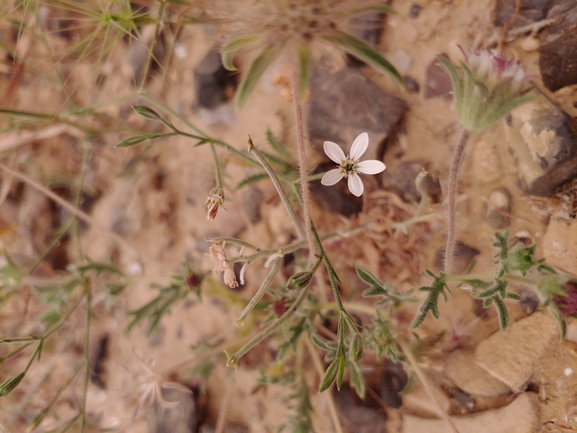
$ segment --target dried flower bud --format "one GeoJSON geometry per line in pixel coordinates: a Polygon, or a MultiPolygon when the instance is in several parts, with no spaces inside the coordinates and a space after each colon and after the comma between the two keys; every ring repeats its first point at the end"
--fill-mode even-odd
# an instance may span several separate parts
{"type": "Polygon", "coordinates": [[[310,282],[314,274],[310,271],[305,271],[303,272],[299,272],[292,275],[289,279],[287,283],[287,289],[293,289],[300,290],[306,287],[310,282]]]}
{"type": "Polygon", "coordinates": [[[222,187],[215,187],[207,197],[205,202],[205,206],[207,209],[207,220],[209,221],[214,220],[218,212],[219,207],[223,205],[224,201],[224,193],[222,187]]]}
{"type": "Polygon", "coordinates": [[[209,251],[207,255],[211,257],[215,263],[215,267],[213,271],[215,273],[223,272],[224,281],[230,288],[234,288],[238,287],[238,283],[234,272],[231,265],[228,261],[228,257],[224,248],[225,244],[225,241],[221,240],[217,242],[210,246],[209,251]]]}

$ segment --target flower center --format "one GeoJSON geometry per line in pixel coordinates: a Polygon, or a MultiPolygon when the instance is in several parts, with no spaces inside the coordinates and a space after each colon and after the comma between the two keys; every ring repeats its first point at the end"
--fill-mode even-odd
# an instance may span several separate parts
{"type": "Polygon", "coordinates": [[[341,169],[343,173],[347,176],[351,174],[356,172],[355,165],[356,167],[356,162],[350,159],[345,160],[341,165],[341,169]]]}

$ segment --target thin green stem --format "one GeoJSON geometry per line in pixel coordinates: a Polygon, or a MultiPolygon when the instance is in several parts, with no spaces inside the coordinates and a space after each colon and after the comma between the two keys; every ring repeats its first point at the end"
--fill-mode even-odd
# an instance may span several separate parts
{"type": "Polygon", "coordinates": [[[425,177],[426,177],[427,173],[423,168],[415,180],[416,190],[421,194],[421,198],[418,206],[414,216],[406,221],[400,222],[391,223],[391,227],[395,229],[406,227],[410,226],[419,222],[421,222],[431,218],[435,214],[422,216],[425,209],[429,200],[428,194],[424,188],[422,182],[425,177]]]}
{"type": "Polygon", "coordinates": [[[89,352],[91,316],[91,291],[90,284],[88,281],[85,288],[86,292],[86,314],[84,346],[85,370],[83,386],[83,392],[81,406],[81,429],[80,431],[84,433],[86,430],[86,416],[87,394],[91,368],[88,356],[89,352]]]}
{"type": "Polygon", "coordinates": [[[435,405],[439,415],[447,424],[450,429],[453,433],[460,433],[447,413],[442,407],[439,401],[434,394],[430,383],[424,374],[413,355],[412,351],[402,339],[400,336],[395,340],[407,358],[419,380],[420,380],[428,395],[435,405]]]}
{"type": "Polygon", "coordinates": [[[465,130],[456,149],[451,168],[449,180],[448,203],[448,229],[444,260],[444,269],[446,274],[450,276],[452,269],[452,264],[454,253],[456,229],[455,224],[455,206],[458,174],[465,146],[470,135],[468,131],[465,130]]]}
{"type": "Polygon", "coordinates": [[[249,135],[249,151],[254,154],[256,159],[261,165],[269,176],[282,202],[289,217],[295,228],[300,239],[306,239],[307,236],[291,204],[289,199],[284,190],[275,172],[263,156],[254,145],[249,135]]]}
{"type": "Polygon", "coordinates": [[[306,152],[304,133],[304,127],[302,109],[299,91],[299,75],[298,60],[294,58],[293,65],[293,73],[291,82],[292,98],[295,115],[295,121],[297,137],[298,157],[301,189],[302,205],[306,235],[310,253],[310,261],[312,257],[316,252],[314,239],[310,229],[311,225],[310,208],[311,201],[308,176],[306,152]]]}
{"type": "Polygon", "coordinates": [[[270,325],[250,340],[244,345],[233,355],[229,357],[228,365],[236,365],[237,361],[254,347],[273,333],[283,325],[299,307],[307,296],[311,284],[309,284],[301,290],[295,301],[283,315],[276,321],[270,325]]]}
{"type": "Polygon", "coordinates": [[[142,90],[145,86],[147,79],[149,75],[151,66],[154,59],[154,48],[157,42],[163,15],[166,0],[159,0],[160,6],[159,5],[158,15],[155,26],[154,36],[149,49],[149,53],[150,53],[142,79],[139,88],[142,90]]]}
{"type": "Polygon", "coordinates": [[[210,147],[212,155],[215,168],[215,177],[216,187],[218,188],[222,188],[222,180],[220,168],[215,148],[213,143],[210,143],[210,147]]]}
{"type": "Polygon", "coordinates": [[[282,253],[278,258],[274,260],[271,269],[258,290],[251,300],[244,309],[236,323],[237,325],[241,326],[244,324],[244,320],[248,315],[254,308],[262,298],[265,294],[272,283],[280,268],[282,261],[282,253]]]}

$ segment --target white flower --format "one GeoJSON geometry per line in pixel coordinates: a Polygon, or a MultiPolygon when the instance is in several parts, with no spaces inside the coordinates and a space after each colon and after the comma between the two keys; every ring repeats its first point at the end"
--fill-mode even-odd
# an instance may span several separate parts
{"type": "Polygon", "coordinates": [[[385,170],[385,164],[379,161],[375,160],[360,161],[360,158],[365,152],[368,147],[369,141],[368,134],[363,131],[354,141],[351,147],[350,156],[347,157],[339,145],[333,142],[325,141],[323,147],[326,154],[330,159],[339,165],[339,168],[328,171],[322,178],[321,183],[326,186],[333,186],[343,178],[348,178],[348,187],[351,193],[358,197],[362,195],[364,188],[362,181],[358,174],[378,174],[385,170]]]}

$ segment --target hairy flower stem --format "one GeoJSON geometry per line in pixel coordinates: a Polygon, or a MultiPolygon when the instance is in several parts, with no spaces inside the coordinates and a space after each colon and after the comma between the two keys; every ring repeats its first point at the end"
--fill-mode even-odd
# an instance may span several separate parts
{"type": "Polygon", "coordinates": [[[285,207],[286,211],[298,234],[300,239],[305,239],[306,237],[305,231],[302,226],[291,204],[289,199],[284,190],[276,174],[264,157],[253,144],[252,140],[249,135],[248,148],[249,146],[249,152],[253,153],[258,162],[259,162],[270,178],[285,207]]]}
{"type": "Polygon", "coordinates": [[[421,369],[413,355],[412,351],[402,339],[400,336],[395,340],[407,358],[419,380],[420,380],[428,395],[434,403],[440,416],[447,424],[450,429],[453,433],[459,433],[459,431],[447,413],[442,407],[439,401],[434,394],[432,387],[428,380],[421,369]]]}
{"type": "Polygon", "coordinates": [[[222,188],[222,178],[219,164],[214,144],[210,142],[210,147],[214,163],[215,169],[215,175],[216,187],[218,188],[222,188]]]}
{"type": "Polygon", "coordinates": [[[462,158],[465,146],[470,135],[468,131],[464,131],[455,153],[451,168],[449,180],[448,203],[448,230],[444,261],[444,269],[446,274],[450,276],[452,269],[452,262],[454,254],[455,238],[455,206],[457,185],[458,173],[462,158]]]}
{"type": "Polygon", "coordinates": [[[299,307],[306,297],[310,288],[310,284],[301,290],[296,300],[291,306],[278,320],[274,322],[254,337],[238,350],[235,354],[228,357],[227,365],[236,365],[239,359],[252,349],[254,347],[273,333],[283,325],[299,307]]]}
{"type": "Polygon", "coordinates": [[[254,308],[262,298],[267,291],[280,268],[282,255],[281,253],[273,262],[272,268],[258,290],[249,303],[244,309],[236,323],[236,324],[240,326],[244,324],[244,320],[248,315],[254,308]]]}
{"type": "Polygon", "coordinates": [[[306,159],[306,151],[304,135],[304,129],[302,109],[299,91],[299,76],[298,63],[295,58],[293,65],[293,74],[291,82],[292,98],[295,115],[295,121],[297,136],[298,156],[302,204],[303,214],[307,240],[310,252],[309,257],[309,263],[312,263],[313,258],[316,251],[315,245],[310,227],[311,222],[310,215],[310,198],[309,183],[306,159]]]}

